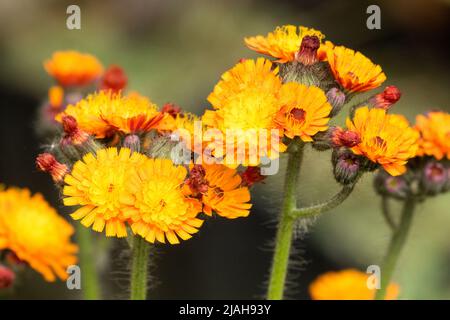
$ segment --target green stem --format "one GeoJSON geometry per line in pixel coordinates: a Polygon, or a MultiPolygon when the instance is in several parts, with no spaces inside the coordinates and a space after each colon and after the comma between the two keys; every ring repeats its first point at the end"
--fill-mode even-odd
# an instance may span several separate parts
{"type": "Polygon", "coordinates": [[[291,217],[295,219],[300,218],[307,218],[316,216],[324,212],[332,209],[342,203],[352,192],[356,183],[356,181],[352,184],[343,186],[341,190],[331,198],[325,202],[307,207],[301,208],[296,209],[291,211],[291,217]]]}
{"type": "Polygon", "coordinates": [[[399,225],[394,232],[393,236],[390,243],[387,254],[382,264],[381,271],[381,286],[379,290],[378,289],[375,297],[377,300],[381,300],[385,299],[387,288],[389,284],[397,263],[399,256],[404,245],[411,226],[416,200],[411,198],[405,200],[402,213],[401,220],[399,225]]]}
{"type": "Polygon", "coordinates": [[[289,153],[285,181],[283,202],[275,243],[275,250],[273,258],[268,290],[267,297],[268,300],[281,300],[283,297],[286,279],[292,239],[294,223],[295,219],[291,217],[291,213],[296,207],[296,193],[298,178],[303,156],[303,142],[296,140],[291,143],[288,152],[289,153]]]}
{"type": "Polygon", "coordinates": [[[149,245],[143,237],[139,236],[135,236],[133,240],[132,255],[131,285],[131,293],[130,300],[145,300],[147,292],[148,261],[149,253],[149,245]]]}
{"type": "Polygon", "coordinates": [[[90,230],[79,223],[76,223],[76,234],[77,240],[79,247],[79,252],[81,275],[83,298],[86,300],[95,300],[99,299],[100,295],[100,287],[99,283],[98,274],[95,266],[94,251],[94,245],[91,232],[90,230]]]}
{"type": "Polygon", "coordinates": [[[381,204],[382,208],[382,212],[386,222],[393,232],[396,228],[396,224],[392,217],[389,204],[389,200],[388,197],[384,196],[382,196],[382,202],[381,204]]]}

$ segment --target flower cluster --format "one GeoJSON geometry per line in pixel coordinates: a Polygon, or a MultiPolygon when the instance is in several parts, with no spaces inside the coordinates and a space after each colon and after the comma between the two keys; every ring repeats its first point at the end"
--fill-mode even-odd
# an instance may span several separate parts
{"type": "Polygon", "coordinates": [[[46,69],[64,88],[51,89],[51,105],[58,106],[53,114],[55,121],[53,125],[58,127],[55,141],[47,151],[36,158],[37,168],[49,173],[62,191],[64,206],[75,207],[70,216],[86,227],[98,232],[105,232],[106,236],[125,237],[130,231],[152,243],[157,242],[175,244],[188,239],[202,226],[205,216],[217,215],[231,219],[248,216],[251,207],[249,186],[261,179],[255,174],[249,175],[218,163],[206,164],[197,163],[189,145],[181,141],[175,141],[174,136],[177,131],[185,130],[194,136],[194,124],[199,118],[172,104],[167,104],[161,109],[147,98],[135,92],[125,92],[127,78],[120,67],[112,66],[103,73],[101,68],[93,68],[95,57],[71,52],[56,52],[51,62],[46,62],[46,69]],[[78,87],[92,84],[96,90],[82,98],[83,92],[78,87]],[[69,102],[64,95],[69,89],[72,94],[82,95],[77,101],[69,102]],[[80,63],[89,57],[91,63],[80,63]],[[62,63],[79,59],[78,63],[62,63]],[[174,152],[183,153],[183,158],[174,152]],[[66,79],[79,79],[71,82],[66,79]]]}
{"type": "Polygon", "coordinates": [[[450,190],[450,114],[442,111],[431,111],[426,114],[417,115],[414,129],[419,134],[418,147],[414,157],[408,164],[406,173],[397,177],[391,177],[382,171],[377,174],[375,181],[375,189],[382,195],[399,199],[405,199],[409,197],[416,197],[422,200],[429,196],[436,195],[450,190]]]}

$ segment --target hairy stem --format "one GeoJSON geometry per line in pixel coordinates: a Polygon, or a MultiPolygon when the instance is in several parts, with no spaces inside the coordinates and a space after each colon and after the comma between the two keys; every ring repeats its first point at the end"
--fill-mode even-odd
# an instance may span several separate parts
{"type": "Polygon", "coordinates": [[[340,204],[350,195],[353,190],[356,182],[354,184],[348,185],[343,186],[341,190],[331,198],[325,202],[307,207],[299,208],[295,209],[291,211],[291,217],[295,219],[300,218],[307,218],[316,216],[324,212],[332,209],[340,204]]]}
{"type": "Polygon", "coordinates": [[[132,255],[131,285],[131,293],[130,300],[145,300],[147,292],[148,261],[149,251],[149,246],[145,239],[141,237],[136,235],[133,240],[132,255]]]}
{"type": "Polygon", "coordinates": [[[292,240],[293,230],[295,219],[291,217],[291,213],[296,207],[296,194],[298,178],[303,156],[303,151],[304,143],[298,140],[294,140],[290,145],[288,151],[289,154],[285,180],[284,193],[284,197],[275,242],[275,250],[273,258],[268,290],[267,295],[267,299],[272,300],[278,300],[283,299],[284,290],[287,273],[292,240]]]}
{"type": "Polygon", "coordinates": [[[98,273],[95,266],[94,250],[94,246],[91,231],[80,223],[76,223],[76,234],[77,240],[79,247],[79,257],[80,261],[81,277],[83,297],[86,300],[96,300],[100,298],[100,288],[98,276],[98,273]]]}
{"type": "Polygon", "coordinates": [[[381,271],[381,286],[379,290],[378,289],[375,297],[377,300],[381,300],[385,299],[387,288],[389,284],[402,249],[406,241],[410,228],[412,221],[414,210],[416,203],[416,199],[412,198],[409,198],[405,200],[402,212],[401,220],[398,226],[394,232],[386,255],[382,264],[381,271]]]}

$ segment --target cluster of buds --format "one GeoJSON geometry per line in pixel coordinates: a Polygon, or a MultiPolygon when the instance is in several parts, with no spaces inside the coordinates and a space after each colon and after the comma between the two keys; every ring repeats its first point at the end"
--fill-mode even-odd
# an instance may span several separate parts
{"type": "Polygon", "coordinates": [[[427,197],[444,193],[450,190],[450,162],[446,160],[440,161],[430,157],[416,158],[409,162],[407,172],[403,175],[395,177],[390,176],[389,174],[382,170],[378,172],[374,181],[374,185],[377,192],[381,195],[398,199],[405,199],[409,197],[414,197],[423,200],[427,197]]]}

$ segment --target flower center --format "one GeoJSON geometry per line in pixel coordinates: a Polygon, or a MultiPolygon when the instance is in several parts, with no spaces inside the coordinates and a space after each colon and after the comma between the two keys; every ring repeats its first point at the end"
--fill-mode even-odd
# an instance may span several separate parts
{"type": "Polygon", "coordinates": [[[300,122],[304,121],[305,119],[306,113],[303,109],[299,108],[293,108],[290,113],[291,116],[296,120],[300,122]]]}

